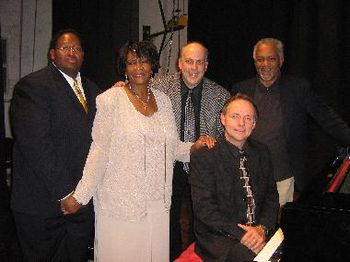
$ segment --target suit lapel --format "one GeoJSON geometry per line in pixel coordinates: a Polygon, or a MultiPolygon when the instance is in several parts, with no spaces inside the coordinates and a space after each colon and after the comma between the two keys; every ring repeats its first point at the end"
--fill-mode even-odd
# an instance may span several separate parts
{"type": "Polygon", "coordinates": [[[212,135],[207,131],[212,129],[208,126],[208,123],[211,123],[211,121],[208,121],[208,117],[210,117],[210,109],[211,107],[209,106],[211,101],[210,86],[208,86],[208,83],[204,78],[203,83],[201,99],[200,119],[200,135],[212,135]]]}
{"type": "Polygon", "coordinates": [[[281,111],[283,121],[284,131],[286,138],[289,136],[289,132],[290,128],[289,127],[290,122],[290,118],[291,112],[287,109],[291,108],[289,105],[294,103],[290,103],[291,98],[292,100],[292,95],[290,91],[288,91],[288,87],[286,87],[286,84],[282,75],[281,78],[279,82],[280,93],[280,97],[281,111]]]}
{"type": "Polygon", "coordinates": [[[219,165],[219,171],[221,183],[221,188],[222,190],[220,194],[224,194],[227,199],[234,199],[233,195],[239,193],[243,196],[243,188],[240,181],[239,175],[237,171],[239,168],[239,162],[233,160],[232,153],[228,148],[224,141],[218,141],[219,145],[221,148],[219,156],[220,161],[218,161],[219,165]]]}
{"type": "Polygon", "coordinates": [[[86,78],[82,77],[81,76],[82,87],[84,91],[85,96],[89,109],[91,105],[92,107],[92,102],[90,96],[89,87],[88,89],[86,78]]]}
{"type": "MultiPolygon", "coordinates": [[[[66,85],[69,90],[69,94],[70,96],[74,101],[75,107],[79,109],[79,111],[83,112],[86,116],[86,112],[84,110],[82,105],[74,92],[72,88],[66,80],[66,85]]],[[[89,109],[89,103],[87,93],[85,91],[87,89],[84,89],[84,92],[85,94],[88,106],[89,109]]],[[[82,85],[84,86],[83,82],[82,85]]]]}
{"type": "MultiPolygon", "coordinates": [[[[80,111],[86,115],[86,114],[79,100],[76,96],[72,88],[64,77],[58,70],[55,66],[51,65],[52,70],[54,70],[55,75],[55,79],[56,85],[59,90],[63,90],[62,93],[69,97],[69,98],[72,102],[75,108],[80,111]]],[[[85,88],[84,91],[85,93],[85,88]]]]}

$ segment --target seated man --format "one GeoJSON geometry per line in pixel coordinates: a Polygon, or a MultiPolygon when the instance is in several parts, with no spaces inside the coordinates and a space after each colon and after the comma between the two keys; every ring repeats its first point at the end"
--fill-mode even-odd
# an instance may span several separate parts
{"type": "Polygon", "coordinates": [[[191,170],[190,181],[192,194],[196,243],[195,252],[205,261],[251,261],[255,256],[265,245],[267,230],[275,227],[279,208],[278,197],[269,152],[266,146],[256,141],[248,139],[255,126],[257,118],[257,110],[252,100],[247,95],[237,94],[226,102],[220,116],[220,120],[225,129],[224,135],[212,149],[203,148],[191,154],[191,170]]]}

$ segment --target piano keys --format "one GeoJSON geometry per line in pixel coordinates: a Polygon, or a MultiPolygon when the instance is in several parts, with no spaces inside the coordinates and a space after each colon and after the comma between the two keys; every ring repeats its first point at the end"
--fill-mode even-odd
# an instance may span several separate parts
{"type": "Polygon", "coordinates": [[[284,236],[283,232],[281,228],[279,228],[270,239],[266,244],[264,247],[254,259],[253,261],[258,262],[277,262],[281,260],[282,253],[283,247],[283,242],[284,236]]]}

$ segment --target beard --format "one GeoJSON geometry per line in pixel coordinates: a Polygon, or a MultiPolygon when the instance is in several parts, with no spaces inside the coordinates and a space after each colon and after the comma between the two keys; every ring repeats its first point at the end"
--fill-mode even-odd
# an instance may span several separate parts
{"type": "Polygon", "coordinates": [[[272,69],[259,69],[257,70],[258,76],[262,81],[272,81],[277,79],[280,73],[280,71],[278,70],[276,71],[272,69]]]}

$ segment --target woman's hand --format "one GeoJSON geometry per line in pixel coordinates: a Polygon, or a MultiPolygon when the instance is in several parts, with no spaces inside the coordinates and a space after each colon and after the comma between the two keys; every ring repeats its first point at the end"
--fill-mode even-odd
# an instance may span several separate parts
{"type": "Polygon", "coordinates": [[[81,204],[77,202],[75,198],[74,198],[72,194],[65,198],[65,199],[60,201],[61,203],[61,209],[64,215],[76,213],[82,206],[81,204]]]}

